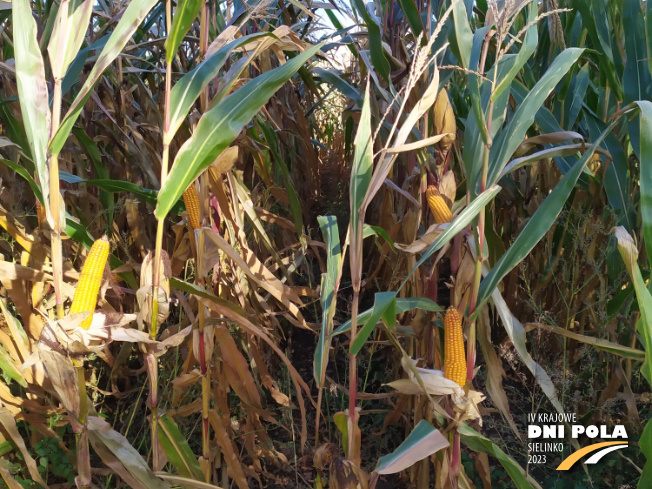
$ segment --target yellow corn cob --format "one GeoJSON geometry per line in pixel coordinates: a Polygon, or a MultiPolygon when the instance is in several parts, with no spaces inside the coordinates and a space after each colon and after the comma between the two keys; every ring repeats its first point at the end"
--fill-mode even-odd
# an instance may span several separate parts
{"type": "Polygon", "coordinates": [[[199,210],[199,200],[197,191],[193,182],[183,193],[183,200],[186,207],[189,222],[192,229],[200,229],[199,210]]]}
{"type": "MultiPolygon", "coordinates": [[[[106,235],[100,239],[96,240],[92,246],[83,266],[79,282],[75,291],[74,298],[69,313],[71,314],[87,312],[93,313],[96,307],[98,294],[100,288],[105,267],[110,249],[110,245],[106,235]]],[[[92,313],[79,325],[84,329],[88,329],[92,322],[92,313]]]]}
{"type": "Polygon", "coordinates": [[[426,197],[430,208],[437,224],[452,222],[452,214],[448,206],[435,186],[431,184],[426,191],[426,197]]]}
{"type": "Polygon", "coordinates": [[[444,373],[445,377],[456,382],[463,387],[466,382],[466,377],[467,373],[464,341],[462,329],[462,323],[456,308],[452,306],[446,312],[444,323],[445,334],[444,351],[445,356],[444,369],[444,373]]]}

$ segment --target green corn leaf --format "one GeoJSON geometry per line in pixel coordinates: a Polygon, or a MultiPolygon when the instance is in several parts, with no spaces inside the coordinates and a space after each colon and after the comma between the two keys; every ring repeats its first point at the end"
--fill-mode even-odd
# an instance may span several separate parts
{"type": "Polygon", "coordinates": [[[84,105],[91,95],[93,89],[107,67],[115,60],[150,10],[157,4],[159,0],[139,0],[130,2],[123,15],[110,36],[85,82],[62,120],[59,128],[50,142],[50,150],[52,154],[59,154],[72,129],[74,124],[82,110],[84,105]]]}
{"type": "Polygon", "coordinates": [[[194,479],[194,480],[203,481],[204,477],[198,461],[189,445],[185,435],[179,429],[177,425],[172,418],[167,414],[163,414],[159,419],[159,425],[158,436],[161,444],[169,461],[178,471],[182,476],[194,479]]]}
{"type": "Polygon", "coordinates": [[[498,261],[494,267],[481,283],[478,294],[475,317],[481,309],[482,304],[487,301],[494,289],[506,274],[516,266],[534,247],[551,227],[576,184],[586,164],[591,157],[600,143],[612,128],[614,124],[611,124],[607,131],[603,132],[601,135],[554,188],[529,220],[519,235],[507,251],[498,261]]]}
{"type": "Polygon", "coordinates": [[[166,61],[168,64],[172,63],[175,54],[192,24],[195,20],[200,10],[204,0],[179,0],[175,10],[171,28],[165,43],[166,55],[166,61]]]}
{"type": "Polygon", "coordinates": [[[314,357],[313,370],[314,377],[319,387],[323,388],[330,344],[334,313],[336,309],[337,293],[339,287],[338,278],[342,265],[342,251],[339,236],[339,231],[336,216],[318,216],[318,222],[325,240],[327,255],[327,272],[322,274],[321,291],[322,317],[322,325],[319,338],[314,357]]]}
{"type": "Polygon", "coordinates": [[[434,454],[439,451],[450,446],[448,440],[436,429],[425,420],[421,420],[404,441],[391,453],[380,458],[374,472],[381,474],[392,474],[400,472],[410,467],[419,461],[434,454]]]}
{"type": "Polygon", "coordinates": [[[242,130],[269,99],[303,64],[318,51],[321,45],[317,45],[307,50],[281,66],[257,77],[229,96],[214,108],[203,114],[193,134],[182,146],[178,152],[171,170],[159,193],[155,216],[160,219],[166,216],[188,186],[192,182],[229,146],[242,130]]]}
{"type": "Polygon", "coordinates": [[[44,64],[36,37],[37,29],[32,13],[29,0],[17,0],[12,3],[13,26],[20,26],[13,29],[13,37],[17,87],[23,122],[31,154],[36,170],[47,216],[49,223],[53,222],[49,207],[49,177],[47,161],[47,149],[50,127],[50,118],[49,103],[44,64]]]}

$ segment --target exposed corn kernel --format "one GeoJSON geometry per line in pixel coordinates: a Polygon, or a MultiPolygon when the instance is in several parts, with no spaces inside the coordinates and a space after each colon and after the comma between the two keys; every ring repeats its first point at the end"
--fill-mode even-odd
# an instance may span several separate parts
{"type": "MultiPolygon", "coordinates": [[[[74,298],[69,313],[73,314],[87,312],[94,312],[97,304],[97,299],[110,249],[110,245],[106,235],[94,242],[83,266],[80,278],[75,291],[74,298]]],[[[92,322],[92,313],[79,324],[84,329],[88,329],[92,322]]]]}
{"type": "Polygon", "coordinates": [[[435,219],[435,222],[439,224],[451,222],[453,217],[451,211],[435,186],[431,184],[426,191],[426,197],[431,211],[435,219]]]}
{"type": "Polygon", "coordinates": [[[188,216],[188,220],[192,229],[200,229],[199,208],[199,200],[197,191],[193,182],[183,193],[183,199],[186,209],[188,216]]]}
{"type": "Polygon", "coordinates": [[[445,357],[444,366],[444,373],[445,377],[456,382],[461,386],[465,386],[467,373],[464,340],[462,329],[462,321],[456,308],[452,306],[447,309],[444,321],[445,344],[444,353],[445,357]]]}

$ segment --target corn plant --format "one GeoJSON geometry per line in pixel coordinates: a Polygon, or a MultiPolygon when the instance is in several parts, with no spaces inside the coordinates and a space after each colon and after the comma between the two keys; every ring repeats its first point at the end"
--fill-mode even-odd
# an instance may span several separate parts
{"type": "MultiPolygon", "coordinates": [[[[648,3],[593,1],[384,1],[339,3],[270,2],[15,0],[0,11],[0,228],[0,307],[4,320],[0,326],[0,476],[9,488],[28,478],[45,487],[63,482],[37,466],[38,448],[70,425],[73,434],[58,445],[66,460],[74,460],[76,486],[187,487],[313,486],[370,487],[386,483],[440,488],[503,485],[537,489],[553,478],[547,469],[525,465],[522,415],[535,401],[518,398],[505,366],[549,411],[583,410],[595,420],[624,398],[628,429],[644,457],[652,456],[644,398],[651,379],[648,357],[650,300],[647,284],[652,238],[650,195],[650,73],[648,3]],[[511,482],[497,481],[498,463],[511,482]],[[546,351],[542,339],[561,346],[546,351]],[[598,362],[586,369],[583,357],[598,362]]],[[[646,484],[650,467],[634,449],[604,485],[646,484]]],[[[571,474],[564,482],[584,483],[592,471],[571,474]]]]}

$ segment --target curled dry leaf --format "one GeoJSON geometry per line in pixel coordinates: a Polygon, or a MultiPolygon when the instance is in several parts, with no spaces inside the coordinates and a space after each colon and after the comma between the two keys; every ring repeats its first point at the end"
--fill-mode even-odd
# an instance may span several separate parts
{"type": "Polygon", "coordinates": [[[329,487],[333,489],[368,489],[368,475],[356,464],[351,460],[339,458],[335,458],[330,468],[329,483],[329,487]]]}
{"type": "Polygon", "coordinates": [[[453,171],[449,170],[441,178],[439,184],[438,189],[441,195],[448,206],[452,208],[455,198],[457,189],[457,185],[455,179],[453,171]]]}
{"type": "Polygon", "coordinates": [[[478,404],[484,400],[485,396],[481,393],[472,389],[466,391],[455,382],[445,377],[443,371],[417,367],[415,360],[402,357],[401,364],[408,375],[408,379],[402,379],[386,384],[402,393],[411,395],[422,394],[426,393],[433,396],[450,396],[455,412],[460,413],[459,422],[469,419],[481,419],[478,407],[478,404]],[[425,389],[425,392],[416,377],[415,372],[417,373],[425,389]],[[407,364],[412,361],[412,365],[407,364]]]}
{"type": "MultiPolygon", "coordinates": [[[[47,348],[59,350],[68,354],[79,355],[94,352],[101,352],[110,342],[117,341],[146,344],[148,351],[157,357],[165,353],[168,349],[180,345],[192,329],[191,325],[180,331],[160,341],[151,339],[148,333],[127,326],[138,318],[136,314],[128,314],[96,312],[88,330],[78,327],[88,314],[82,313],[69,315],[56,322],[50,323],[48,327],[44,328],[40,343],[44,344],[47,348]]],[[[40,356],[33,354],[23,364],[21,368],[29,368],[37,362],[40,356]]],[[[40,348],[39,353],[44,350],[40,348]]]]}
{"type": "Polygon", "coordinates": [[[43,480],[38,472],[37,465],[35,461],[30,454],[21,435],[18,430],[13,414],[3,406],[0,406],[0,423],[15,445],[21,452],[30,475],[33,479],[44,487],[48,486],[43,480]]]}
{"type": "Polygon", "coordinates": [[[329,468],[335,457],[339,457],[339,448],[336,444],[332,443],[324,443],[318,447],[315,451],[313,458],[313,465],[317,470],[322,471],[329,468]]]}
{"type": "Polygon", "coordinates": [[[411,243],[406,245],[406,244],[395,243],[395,247],[400,250],[413,254],[420,253],[428,249],[433,242],[446,230],[450,223],[444,223],[440,224],[434,224],[430,226],[424,235],[411,243]]]}

